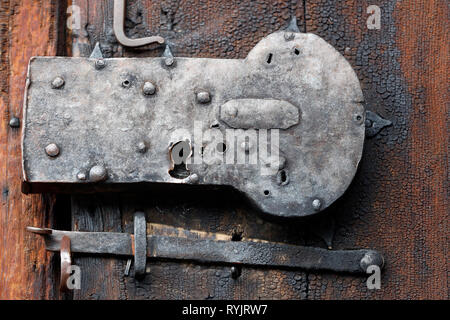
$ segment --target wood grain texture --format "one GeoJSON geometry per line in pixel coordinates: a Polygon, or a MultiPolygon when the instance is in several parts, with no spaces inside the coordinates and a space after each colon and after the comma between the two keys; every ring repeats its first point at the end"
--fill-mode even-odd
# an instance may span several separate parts
{"type": "Polygon", "coordinates": [[[0,2],[0,110],[0,187],[1,191],[0,224],[0,299],[47,299],[58,298],[59,294],[54,279],[58,279],[54,257],[46,252],[42,243],[34,236],[25,231],[26,226],[51,226],[53,221],[55,202],[53,197],[40,195],[24,196],[21,191],[21,169],[20,128],[10,128],[8,124],[11,117],[21,117],[27,68],[30,57],[37,55],[56,55],[58,35],[56,27],[58,19],[58,1],[13,0],[0,2]]]}

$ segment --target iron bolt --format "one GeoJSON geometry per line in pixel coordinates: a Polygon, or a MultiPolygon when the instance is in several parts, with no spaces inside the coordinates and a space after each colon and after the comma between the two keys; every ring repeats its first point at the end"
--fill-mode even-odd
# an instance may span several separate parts
{"type": "Polygon", "coordinates": [[[320,200],[318,199],[314,199],[312,203],[312,205],[314,209],[314,210],[318,211],[321,207],[322,204],[320,200]]]}
{"type": "Polygon", "coordinates": [[[45,151],[48,156],[53,157],[57,157],[59,155],[60,151],[59,147],[54,143],[51,143],[45,147],[45,151]]]}
{"type": "Polygon", "coordinates": [[[107,172],[105,168],[104,167],[100,165],[95,165],[97,166],[94,166],[90,169],[89,174],[90,180],[94,182],[99,182],[107,179],[107,172]]]}
{"type": "Polygon", "coordinates": [[[54,89],[58,89],[64,86],[65,82],[63,78],[59,77],[56,77],[52,82],[52,88],[54,89]]]}
{"type": "Polygon", "coordinates": [[[376,265],[381,268],[382,268],[384,264],[384,260],[382,256],[376,252],[372,251],[367,251],[369,252],[366,252],[362,259],[360,261],[360,266],[364,272],[366,272],[368,267],[372,265],[376,265]]]}
{"type": "Polygon", "coordinates": [[[151,95],[155,94],[156,90],[156,86],[153,83],[149,82],[145,82],[144,86],[143,87],[143,91],[144,95],[151,95]]]}
{"type": "Polygon", "coordinates": [[[197,101],[200,103],[205,104],[210,102],[211,101],[211,97],[208,91],[202,91],[197,93],[197,101]]]}
{"type": "Polygon", "coordinates": [[[77,178],[78,180],[82,180],[82,181],[86,180],[86,174],[82,172],[81,172],[77,174],[77,178]]]}
{"type": "Polygon", "coordinates": [[[164,59],[165,65],[168,66],[172,66],[174,62],[174,58],[172,57],[168,57],[164,59]]]}
{"type": "Polygon", "coordinates": [[[143,153],[145,153],[147,151],[147,147],[145,143],[146,142],[140,141],[142,142],[139,142],[137,146],[138,152],[143,153]]]}
{"type": "Polygon", "coordinates": [[[199,180],[199,176],[197,174],[193,174],[189,176],[188,181],[189,182],[194,184],[198,182],[199,180]]]}
{"type": "Polygon", "coordinates": [[[288,184],[290,181],[289,177],[288,172],[284,170],[279,170],[281,171],[278,171],[276,178],[278,184],[283,186],[288,184]]]}
{"type": "Polygon", "coordinates": [[[237,279],[240,276],[241,272],[239,268],[235,266],[232,266],[231,269],[231,276],[233,279],[237,279]]]}
{"type": "Polygon", "coordinates": [[[16,128],[20,127],[20,120],[16,117],[12,117],[9,122],[9,126],[12,128],[16,128]]]}
{"type": "Polygon", "coordinates": [[[103,59],[99,59],[95,62],[95,66],[97,70],[99,70],[103,69],[106,65],[106,61],[103,59]]]}

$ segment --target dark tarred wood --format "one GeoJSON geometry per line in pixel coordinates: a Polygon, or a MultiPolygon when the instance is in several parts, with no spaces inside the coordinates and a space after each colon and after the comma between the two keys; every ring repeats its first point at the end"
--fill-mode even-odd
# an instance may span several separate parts
{"type": "Polygon", "coordinates": [[[378,291],[367,290],[363,279],[345,276],[311,274],[308,278],[309,298],[314,299],[365,299],[370,298],[393,299],[448,299],[448,238],[449,234],[448,215],[448,122],[449,2],[444,0],[356,1],[307,0],[307,31],[318,34],[327,40],[349,59],[361,80],[368,110],[375,111],[394,122],[392,126],[373,139],[367,140],[359,172],[350,189],[336,208],[336,233],[335,244],[336,248],[355,247],[372,247],[384,253],[387,263],[382,279],[382,289],[378,291]],[[368,30],[366,23],[368,15],[366,11],[369,5],[378,5],[382,10],[381,30],[368,30]]]}
{"type": "MultiPolygon", "coordinates": [[[[363,160],[354,182],[344,197],[319,217],[290,222],[262,220],[255,210],[249,208],[232,193],[190,194],[153,194],[74,197],[72,202],[74,229],[84,230],[132,232],[133,211],[140,210],[146,212],[148,220],[180,227],[227,233],[241,233],[248,237],[325,247],[322,238],[331,239],[335,233],[334,249],[371,247],[383,252],[388,262],[382,278],[382,290],[367,291],[364,277],[330,274],[244,268],[241,278],[233,280],[227,267],[194,265],[186,263],[151,263],[149,275],[141,282],[135,283],[132,277],[123,277],[125,261],[94,258],[77,259],[89,274],[88,288],[77,293],[76,298],[103,298],[172,299],[183,298],[206,299],[234,298],[303,299],[367,299],[448,298],[447,285],[448,189],[447,178],[448,127],[445,108],[448,103],[447,81],[448,55],[448,4],[444,1],[355,1],[307,0],[305,8],[301,1],[154,1],[128,1],[127,31],[130,36],[161,35],[168,39],[176,56],[243,58],[262,37],[284,26],[292,13],[299,17],[300,27],[323,37],[348,58],[362,82],[367,108],[393,121],[393,126],[384,130],[375,138],[367,140],[363,160]],[[366,9],[374,3],[382,8],[382,30],[368,30],[366,9]],[[306,25],[303,18],[305,9],[306,25]]],[[[159,56],[163,49],[155,45],[139,49],[125,49],[116,43],[112,31],[112,1],[98,2],[74,1],[81,6],[85,28],[74,41],[73,53],[87,56],[97,40],[107,56],[159,56]]]]}
{"type": "Polygon", "coordinates": [[[59,5],[65,1],[7,0],[0,2],[0,147],[0,185],[1,195],[0,218],[0,299],[53,299],[59,297],[57,264],[54,256],[46,252],[42,242],[35,236],[24,231],[27,226],[55,226],[54,221],[55,201],[53,197],[37,195],[24,196],[21,192],[21,157],[20,144],[21,128],[9,128],[9,119],[14,116],[21,118],[25,82],[29,57],[37,55],[56,55],[61,38],[57,30],[59,5]]]}

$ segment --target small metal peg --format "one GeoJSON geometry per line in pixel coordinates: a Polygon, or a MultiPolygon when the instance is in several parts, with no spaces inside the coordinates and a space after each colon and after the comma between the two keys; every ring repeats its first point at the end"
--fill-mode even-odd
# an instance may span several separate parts
{"type": "Polygon", "coordinates": [[[20,126],[20,122],[19,118],[15,117],[12,117],[9,122],[9,126],[12,128],[19,128],[20,126]]]}
{"type": "Polygon", "coordinates": [[[59,89],[63,87],[65,83],[64,79],[61,77],[57,77],[53,79],[52,84],[51,84],[53,89],[59,89]]]}
{"type": "Polygon", "coordinates": [[[239,267],[235,266],[232,266],[230,272],[231,272],[231,276],[233,279],[237,279],[241,275],[241,271],[239,267]]]}
{"type": "Polygon", "coordinates": [[[211,100],[211,96],[209,92],[205,91],[201,91],[196,94],[197,103],[198,102],[202,104],[205,104],[210,102],[211,100]]]}
{"type": "Polygon", "coordinates": [[[322,205],[321,201],[319,199],[315,199],[312,201],[312,205],[315,211],[321,210],[320,209],[322,205]]]}
{"type": "Polygon", "coordinates": [[[59,147],[54,143],[51,143],[45,147],[45,151],[48,156],[53,157],[57,157],[59,155],[60,151],[59,147]]]}

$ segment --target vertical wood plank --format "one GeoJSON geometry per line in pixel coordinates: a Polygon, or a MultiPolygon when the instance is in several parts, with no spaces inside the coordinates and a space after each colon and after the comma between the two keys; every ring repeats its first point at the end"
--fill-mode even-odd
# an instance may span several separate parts
{"type": "Polygon", "coordinates": [[[33,235],[26,233],[25,228],[29,226],[53,226],[54,197],[39,195],[25,196],[21,191],[21,171],[20,128],[10,128],[8,124],[11,117],[21,118],[27,68],[30,57],[38,55],[56,55],[58,47],[58,18],[59,10],[58,1],[11,0],[0,2],[0,110],[0,188],[1,192],[0,223],[0,299],[27,299],[58,298],[59,294],[55,289],[57,285],[54,280],[56,275],[55,262],[50,254],[46,252],[42,240],[33,235]]]}
{"type": "MultiPolygon", "coordinates": [[[[76,265],[80,267],[81,271],[81,289],[73,291],[73,299],[125,299],[126,297],[121,279],[126,265],[117,257],[75,256],[73,260],[76,265]]],[[[120,203],[116,195],[103,195],[73,196],[71,205],[72,209],[72,229],[78,231],[117,232],[122,232],[120,209],[120,203]]]]}

